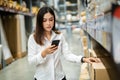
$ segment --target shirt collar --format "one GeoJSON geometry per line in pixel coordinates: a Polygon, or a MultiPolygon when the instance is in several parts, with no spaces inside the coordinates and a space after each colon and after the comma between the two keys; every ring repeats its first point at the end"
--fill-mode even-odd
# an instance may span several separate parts
{"type": "Polygon", "coordinates": [[[52,33],[50,41],[51,41],[55,38],[57,34],[53,31],[52,32],[52,33]]]}
{"type": "MultiPolygon", "coordinates": [[[[55,38],[57,34],[53,31],[52,32],[51,37],[50,41],[51,41],[55,38]]],[[[45,40],[49,40],[46,38],[45,36],[45,40]]]]}

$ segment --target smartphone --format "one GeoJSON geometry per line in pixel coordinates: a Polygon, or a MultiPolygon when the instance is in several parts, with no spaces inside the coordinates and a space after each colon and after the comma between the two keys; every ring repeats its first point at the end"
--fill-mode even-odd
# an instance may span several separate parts
{"type": "Polygon", "coordinates": [[[53,40],[51,45],[53,45],[58,46],[60,41],[61,40],[53,40]]]}

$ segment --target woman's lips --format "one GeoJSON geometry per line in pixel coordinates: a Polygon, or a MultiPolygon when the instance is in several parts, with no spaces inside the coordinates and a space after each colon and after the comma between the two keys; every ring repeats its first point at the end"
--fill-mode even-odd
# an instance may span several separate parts
{"type": "Polygon", "coordinates": [[[46,28],[50,28],[52,27],[48,27],[46,28]]]}
{"type": "Polygon", "coordinates": [[[46,28],[50,28],[52,27],[48,27],[46,28]]]}

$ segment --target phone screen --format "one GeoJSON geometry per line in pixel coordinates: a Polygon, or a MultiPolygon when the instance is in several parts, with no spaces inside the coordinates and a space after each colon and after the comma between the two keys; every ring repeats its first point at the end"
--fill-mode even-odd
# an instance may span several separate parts
{"type": "Polygon", "coordinates": [[[51,45],[53,45],[58,46],[60,41],[61,40],[53,40],[51,45]]]}

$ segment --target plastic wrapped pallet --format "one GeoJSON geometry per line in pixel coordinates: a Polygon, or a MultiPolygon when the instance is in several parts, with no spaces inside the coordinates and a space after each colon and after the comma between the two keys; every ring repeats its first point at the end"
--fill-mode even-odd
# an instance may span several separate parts
{"type": "Polygon", "coordinates": [[[15,58],[20,58],[24,56],[25,56],[26,52],[26,42],[25,29],[24,16],[20,15],[15,15],[11,16],[5,16],[3,17],[5,32],[6,30],[7,37],[9,44],[12,54],[14,57],[15,58]]]}
{"type": "Polygon", "coordinates": [[[3,54],[3,58],[6,62],[6,64],[8,64],[12,62],[13,60],[13,56],[12,58],[11,52],[8,45],[8,40],[7,42],[5,31],[4,31],[1,18],[0,17],[0,21],[1,35],[1,42],[3,46],[2,47],[3,54]]]}
{"type": "Polygon", "coordinates": [[[26,53],[26,45],[27,47],[26,42],[26,36],[25,32],[26,34],[25,29],[25,25],[24,16],[22,15],[17,15],[18,18],[20,23],[19,26],[20,26],[20,30],[21,36],[20,35],[21,39],[21,50],[23,55],[27,54],[26,53]]]}

